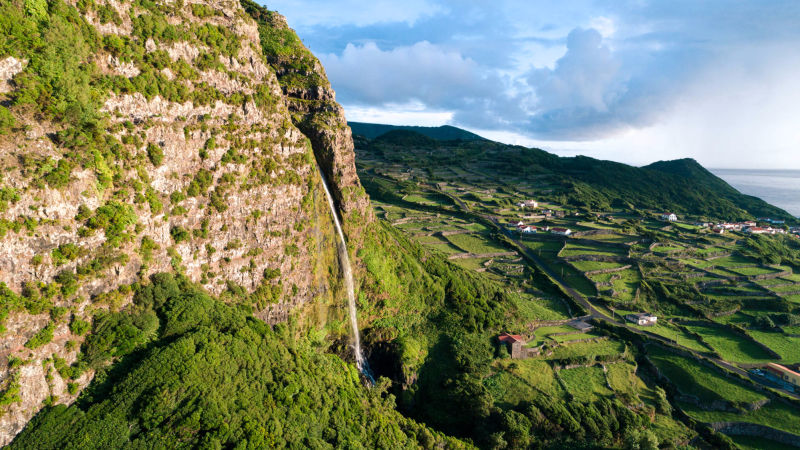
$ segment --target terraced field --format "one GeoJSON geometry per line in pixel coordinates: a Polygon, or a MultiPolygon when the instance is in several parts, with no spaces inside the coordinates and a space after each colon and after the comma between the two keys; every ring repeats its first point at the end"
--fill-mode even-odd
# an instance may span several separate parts
{"type": "MultiPolygon", "coordinates": [[[[418,211],[381,204],[377,212],[420,243],[450,257],[460,254],[483,255],[508,251],[498,238],[501,231],[522,242],[541,263],[534,264],[522,254],[510,257],[451,259],[451,262],[503,283],[515,292],[516,314],[531,321],[565,319],[571,314],[558,294],[544,296],[545,286],[530,281],[542,272],[537,265],[543,264],[562,282],[585,297],[601,314],[651,312],[660,317],[657,327],[628,326],[662,337],[701,354],[716,354],[727,362],[746,368],[771,362],[800,364],[800,325],[783,326],[800,323],[800,274],[793,274],[789,265],[763,265],[761,261],[776,261],[768,258],[750,258],[752,237],[736,231],[718,235],[690,223],[708,218],[682,217],[687,223],[664,223],[652,211],[591,211],[559,204],[559,185],[545,176],[534,175],[521,180],[479,177],[476,168],[431,167],[426,176],[438,179],[413,193],[413,176],[426,177],[422,170],[409,174],[403,164],[389,170],[410,183],[401,184],[405,201],[427,207],[418,211]],[[534,226],[570,228],[576,234],[565,238],[545,232],[519,235],[514,226],[518,221],[534,226]],[[538,211],[516,207],[517,202],[534,198],[541,203],[538,211]],[[493,218],[504,225],[497,229],[479,223],[493,218]],[[565,212],[554,217],[541,214],[546,209],[565,212]],[[746,329],[746,336],[726,327],[732,325],[746,329]],[[430,213],[431,208],[442,208],[443,214],[430,213]],[[447,210],[469,212],[448,216],[447,210]],[[673,325],[670,320],[685,324],[686,329],[673,325]],[[464,220],[473,213],[477,220],[464,220]],[[779,359],[764,347],[780,355],[779,359]],[[616,271],[629,264],[633,267],[616,271]]],[[[601,332],[581,333],[567,326],[538,328],[528,346],[538,346],[547,343],[555,347],[552,354],[526,360],[496,359],[484,384],[501,407],[514,407],[542,395],[585,402],[614,397],[629,405],[657,406],[659,400],[654,387],[637,375],[633,356],[639,351],[616,337],[589,342],[574,342],[599,337],[601,332]],[[598,358],[620,360],[591,366],[556,371],[552,368],[598,358]]],[[[651,345],[647,349],[652,362],[685,394],[696,396],[703,405],[749,405],[768,398],[750,385],[697,361],[651,345]]],[[[761,409],[743,414],[704,410],[691,403],[672,403],[704,424],[727,419],[770,425],[772,421],[793,424],[782,429],[800,431],[800,410],[772,401],[761,409]]],[[[665,442],[684,445],[697,434],[669,418],[658,413],[650,427],[665,442]]],[[[516,327],[513,331],[525,333],[526,327],[516,327]]],[[[736,438],[744,446],[755,444],[736,438]]]]}
{"type": "Polygon", "coordinates": [[[700,364],[689,358],[681,356],[655,346],[649,346],[648,351],[648,357],[651,361],[661,372],[667,378],[678,387],[682,393],[697,397],[700,401],[709,403],[718,400],[725,400],[744,403],[755,403],[766,399],[767,397],[741,384],[727,378],[717,371],[700,364]]]}
{"type": "Polygon", "coordinates": [[[710,325],[686,325],[686,328],[702,336],[703,340],[722,356],[724,360],[739,363],[759,363],[768,362],[773,360],[772,356],[766,352],[758,345],[744,337],[724,328],[710,325]]]}
{"type": "Polygon", "coordinates": [[[583,402],[590,402],[598,400],[603,397],[609,397],[614,394],[606,385],[606,381],[605,374],[601,366],[593,366],[591,367],[580,367],[569,369],[560,370],[558,374],[566,387],[567,391],[571,394],[576,401],[583,402]]]}
{"type": "Polygon", "coordinates": [[[485,235],[477,234],[456,234],[447,236],[446,239],[455,246],[461,249],[466,253],[470,253],[479,255],[484,254],[507,252],[510,250],[496,243],[485,235]]]}

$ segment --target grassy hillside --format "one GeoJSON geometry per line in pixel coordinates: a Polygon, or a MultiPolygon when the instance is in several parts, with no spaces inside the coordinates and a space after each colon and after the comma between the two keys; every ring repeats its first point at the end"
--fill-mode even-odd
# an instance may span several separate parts
{"type": "MultiPolygon", "coordinates": [[[[742,194],[691,159],[657,163],[641,168],[582,156],[565,158],[541,150],[507,145],[489,141],[427,143],[423,138],[413,139],[406,133],[396,136],[386,135],[360,146],[364,157],[382,159],[389,163],[398,163],[429,170],[428,175],[438,168],[460,168],[473,175],[512,185],[520,182],[532,185],[530,193],[538,198],[591,210],[631,209],[660,210],[726,220],[734,220],[765,216],[793,220],[790,214],[759,199],[742,194]]],[[[436,181],[436,176],[426,176],[427,181],[436,181]]]]}

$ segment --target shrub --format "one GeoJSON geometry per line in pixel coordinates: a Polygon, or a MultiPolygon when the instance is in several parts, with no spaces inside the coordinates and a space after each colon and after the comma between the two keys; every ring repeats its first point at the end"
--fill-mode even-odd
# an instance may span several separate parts
{"type": "Polygon", "coordinates": [[[148,144],[147,149],[147,154],[149,159],[154,166],[158,167],[163,163],[164,155],[163,149],[160,146],[152,144],[148,144]]]}
{"type": "Polygon", "coordinates": [[[137,217],[133,211],[132,207],[116,201],[111,201],[97,209],[94,216],[87,221],[86,226],[91,229],[95,230],[100,229],[104,229],[107,242],[113,247],[118,247],[125,236],[126,229],[137,221],[137,217]]]}
{"type": "Polygon", "coordinates": [[[75,335],[82,336],[88,332],[91,327],[91,322],[83,320],[77,316],[74,315],[69,327],[71,332],[75,335]]]}
{"type": "Polygon", "coordinates": [[[71,162],[65,159],[58,160],[58,162],[56,167],[44,176],[45,180],[51,187],[58,189],[64,187],[69,183],[71,172],[74,166],[71,162]]]}
{"type": "Polygon", "coordinates": [[[47,344],[52,341],[55,325],[53,322],[50,322],[42,329],[38,332],[25,343],[24,346],[29,349],[35,349],[47,344]]]}
{"type": "Polygon", "coordinates": [[[81,253],[81,248],[71,242],[66,244],[61,244],[51,252],[51,256],[55,265],[58,266],[65,264],[66,262],[73,261],[79,257],[81,253]]]}
{"type": "Polygon", "coordinates": [[[8,133],[15,125],[15,119],[11,113],[6,107],[0,106],[0,135],[4,135],[8,133]]]}
{"type": "Polygon", "coordinates": [[[180,226],[175,226],[170,229],[170,234],[175,243],[179,243],[190,240],[191,235],[187,230],[180,226]]]}

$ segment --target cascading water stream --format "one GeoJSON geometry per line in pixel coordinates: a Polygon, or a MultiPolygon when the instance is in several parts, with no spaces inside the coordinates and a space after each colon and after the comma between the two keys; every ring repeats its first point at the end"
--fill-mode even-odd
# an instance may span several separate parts
{"type": "Polygon", "coordinates": [[[357,368],[361,374],[368,379],[370,383],[374,383],[374,379],[368,363],[363,355],[360,343],[360,337],[357,319],[357,312],[355,298],[354,285],[351,266],[345,238],[332,196],[327,183],[324,173],[320,170],[320,175],[333,218],[339,241],[337,246],[342,270],[348,297],[348,303],[349,315],[353,336],[353,344],[357,368]]]}

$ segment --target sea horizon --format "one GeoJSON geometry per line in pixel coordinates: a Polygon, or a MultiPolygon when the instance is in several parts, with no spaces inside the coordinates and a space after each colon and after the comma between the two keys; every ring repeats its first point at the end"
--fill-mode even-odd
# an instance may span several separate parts
{"type": "Polygon", "coordinates": [[[710,171],[744,194],[754,196],[785,210],[796,217],[800,217],[800,170],[774,169],[731,169],[711,168],[710,171]]]}

